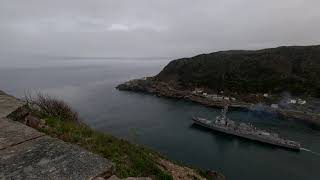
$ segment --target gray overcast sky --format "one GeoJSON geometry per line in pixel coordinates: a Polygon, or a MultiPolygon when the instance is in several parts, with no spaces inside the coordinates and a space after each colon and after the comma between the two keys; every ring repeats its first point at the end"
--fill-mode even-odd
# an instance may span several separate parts
{"type": "Polygon", "coordinates": [[[36,54],[62,56],[120,56],[124,57],[139,56],[183,57],[220,50],[233,49],[254,49],[284,45],[301,45],[320,44],[320,0],[177,0],[37,0],[0,0],[0,54],[36,54]]]}

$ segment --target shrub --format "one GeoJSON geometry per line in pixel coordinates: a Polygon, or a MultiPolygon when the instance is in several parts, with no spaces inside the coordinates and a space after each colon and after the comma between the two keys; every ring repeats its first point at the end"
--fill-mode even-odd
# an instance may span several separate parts
{"type": "Polygon", "coordinates": [[[52,117],[60,119],[66,121],[79,121],[78,114],[65,102],[64,101],[52,96],[50,96],[46,94],[39,93],[35,96],[27,95],[25,97],[26,102],[30,109],[36,112],[40,115],[46,117],[52,117]]]}

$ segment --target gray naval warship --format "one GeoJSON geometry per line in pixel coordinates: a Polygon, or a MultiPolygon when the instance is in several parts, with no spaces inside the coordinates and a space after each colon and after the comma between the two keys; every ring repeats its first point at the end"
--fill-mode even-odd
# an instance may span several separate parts
{"type": "Polygon", "coordinates": [[[194,123],[207,128],[224,133],[233,135],[251,140],[273,145],[280,147],[286,148],[291,150],[300,151],[301,147],[301,145],[297,142],[286,139],[279,137],[279,135],[275,133],[264,131],[266,130],[259,129],[249,124],[241,123],[235,123],[237,122],[231,120],[226,117],[226,114],[228,110],[228,106],[224,106],[226,107],[222,110],[221,115],[217,116],[215,120],[209,120],[204,118],[194,117],[193,118],[194,123]]]}

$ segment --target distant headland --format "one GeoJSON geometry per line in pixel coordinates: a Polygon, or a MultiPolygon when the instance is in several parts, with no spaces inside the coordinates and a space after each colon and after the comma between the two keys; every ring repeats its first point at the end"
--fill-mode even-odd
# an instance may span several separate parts
{"type": "Polygon", "coordinates": [[[285,117],[290,117],[307,120],[310,122],[320,124],[320,110],[316,108],[320,94],[320,45],[315,46],[288,46],[259,50],[236,50],[215,52],[208,54],[204,54],[189,58],[184,58],[171,61],[160,73],[152,77],[145,77],[141,79],[132,80],[117,86],[116,89],[151,93],[166,97],[177,98],[181,98],[213,107],[222,107],[227,103],[232,108],[256,110],[258,103],[265,110],[269,112],[275,112],[285,117]]]}

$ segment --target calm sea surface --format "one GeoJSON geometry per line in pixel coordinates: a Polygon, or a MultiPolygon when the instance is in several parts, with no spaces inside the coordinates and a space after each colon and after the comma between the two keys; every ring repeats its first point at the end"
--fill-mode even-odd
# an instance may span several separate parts
{"type": "MultiPolygon", "coordinates": [[[[320,179],[320,156],[315,153],[304,151],[298,153],[253,142],[218,133],[208,131],[202,128],[192,125],[191,116],[196,115],[210,118],[214,118],[220,110],[211,109],[192,103],[169,99],[161,98],[149,95],[117,91],[114,87],[118,84],[127,80],[156,74],[170,61],[166,60],[134,60],[62,59],[49,59],[45,60],[27,61],[23,64],[16,62],[13,66],[8,65],[0,67],[0,89],[19,97],[23,97],[24,93],[40,91],[59,97],[70,103],[79,113],[86,123],[97,130],[149,146],[161,152],[170,158],[196,167],[215,170],[221,172],[230,180],[242,179],[247,180],[299,180],[313,180],[320,179]]],[[[304,147],[315,152],[320,152],[320,128],[291,120],[282,120],[276,117],[257,113],[239,112],[230,112],[229,117],[237,121],[250,122],[261,128],[278,132],[282,135],[301,142],[304,147]]]]}

